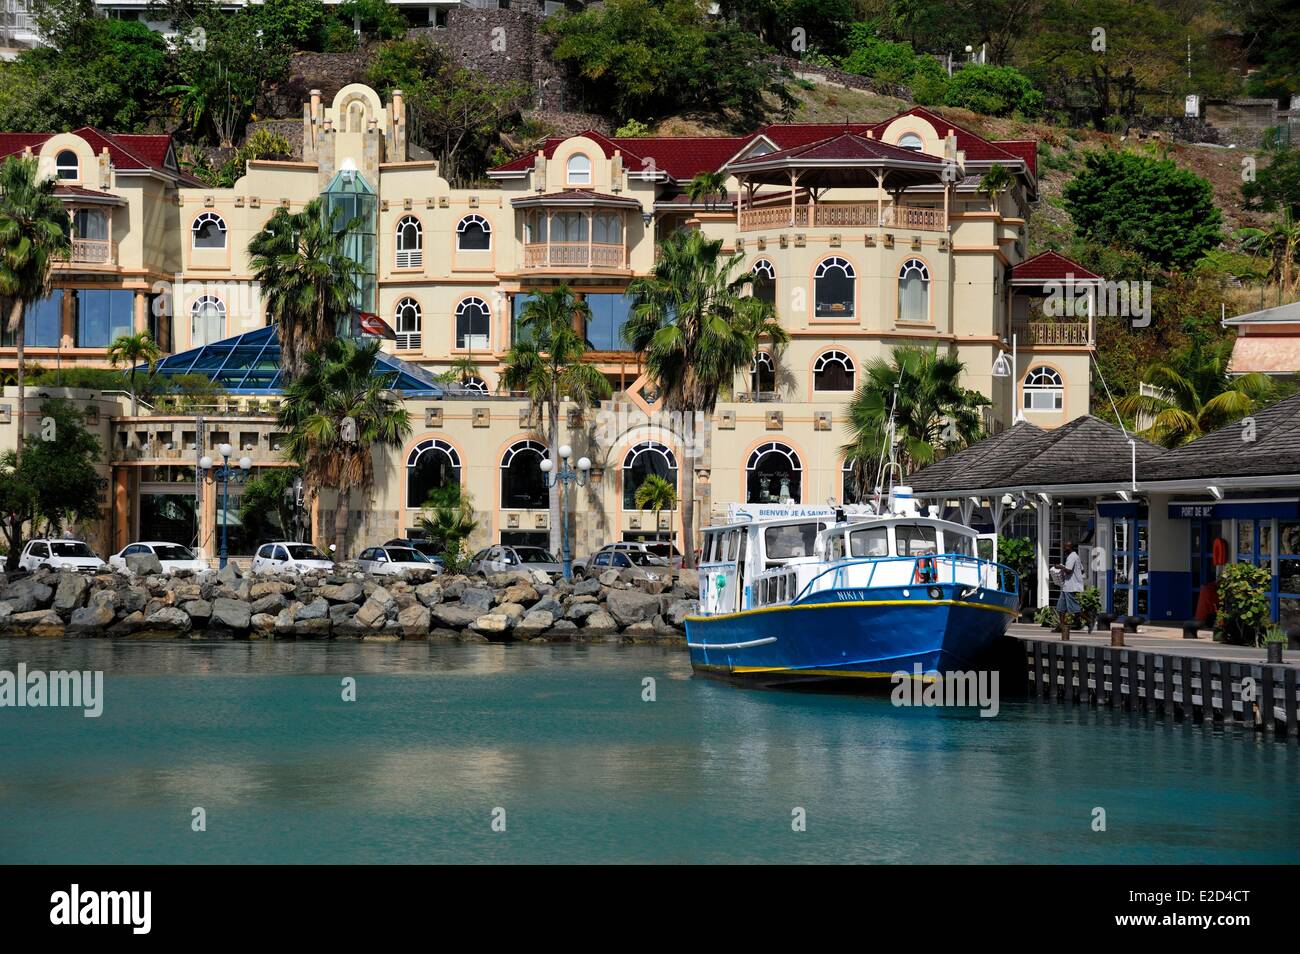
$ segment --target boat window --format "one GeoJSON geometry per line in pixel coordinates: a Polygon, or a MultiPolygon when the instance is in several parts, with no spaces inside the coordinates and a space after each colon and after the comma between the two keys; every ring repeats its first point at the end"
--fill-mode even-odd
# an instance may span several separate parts
{"type": "Polygon", "coordinates": [[[920,525],[898,524],[895,528],[898,556],[912,556],[924,554],[933,554],[937,552],[936,529],[932,526],[920,525]]]}
{"type": "Polygon", "coordinates": [[[885,527],[873,527],[853,531],[849,534],[850,546],[850,555],[855,558],[870,557],[883,557],[888,556],[888,545],[885,527]]]}
{"type": "Polygon", "coordinates": [[[836,534],[829,539],[828,554],[828,559],[834,561],[839,560],[844,558],[845,550],[845,539],[843,534],[836,534]]]}
{"type": "Polygon", "coordinates": [[[765,550],[767,560],[778,560],[809,556],[813,555],[815,541],[819,526],[816,522],[803,524],[771,527],[765,531],[765,550]]]}
{"type": "Polygon", "coordinates": [[[947,530],[944,532],[945,552],[971,557],[975,557],[974,538],[970,536],[947,530]]]}

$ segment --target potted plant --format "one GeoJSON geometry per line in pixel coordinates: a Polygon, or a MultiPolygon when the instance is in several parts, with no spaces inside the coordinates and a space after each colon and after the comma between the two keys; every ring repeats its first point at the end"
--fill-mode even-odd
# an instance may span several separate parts
{"type": "Polygon", "coordinates": [[[1216,616],[1214,637],[1216,641],[1232,644],[1250,646],[1255,645],[1269,625],[1270,616],[1269,593],[1271,586],[1271,576],[1268,569],[1244,563],[1235,563],[1223,567],[1218,582],[1218,611],[1216,616]]]}
{"type": "Polygon", "coordinates": [[[1087,587],[1079,595],[1082,620],[1086,625],[1087,631],[1091,634],[1099,620],[1099,616],[1102,604],[1101,595],[1097,587],[1087,587]]]}
{"type": "Polygon", "coordinates": [[[1049,629],[1056,629],[1059,624],[1059,619],[1055,611],[1050,606],[1039,607],[1033,619],[1043,627],[1049,629]]]}
{"type": "Polygon", "coordinates": [[[1262,641],[1267,653],[1267,662],[1271,664],[1283,664],[1283,650],[1288,641],[1288,634],[1278,624],[1270,624],[1262,636],[1262,641]]]}

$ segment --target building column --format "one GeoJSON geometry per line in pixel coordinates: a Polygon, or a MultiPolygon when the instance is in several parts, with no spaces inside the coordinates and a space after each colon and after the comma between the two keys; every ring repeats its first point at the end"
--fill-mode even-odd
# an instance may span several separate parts
{"type": "Polygon", "coordinates": [[[1049,567],[1051,531],[1052,505],[1039,499],[1035,505],[1037,524],[1036,560],[1037,568],[1037,607],[1049,606],[1050,595],[1049,586],[1050,580],[1048,571],[1049,567]]]}
{"type": "Polygon", "coordinates": [[[198,537],[200,556],[210,561],[214,561],[218,555],[217,496],[214,483],[206,478],[199,482],[198,497],[196,501],[196,510],[198,529],[198,537]]]}
{"type": "Polygon", "coordinates": [[[1148,614],[1152,622],[1186,620],[1191,618],[1196,608],[1192,604],[1192,575],[1190,563],[1190,523],[1186,520],[1171,518],[1169,514],[1170,494],[1151,494],[1148,498],[1147,514],[1148,524],[1148,614]]]}
{"type": "Polygon", "coordinates": [[[112,552],[118,552],[131,542],[130,477],[130,468],[122,466],[115,466],[112,475],[112,552]]]}
{"type": "Polygon", "coordinates": [[[148,299],[145,290],[135,290],[133,299],[134,311],[134,332],[138,334],[149,330],[148,299]]]}
{"type": "Polygon", "coordinates": [[[75,347],[76,337],[74,306],[75,290],[70,288],[63,290],[61,305],[61,348],[67,348],[75,347]]]}

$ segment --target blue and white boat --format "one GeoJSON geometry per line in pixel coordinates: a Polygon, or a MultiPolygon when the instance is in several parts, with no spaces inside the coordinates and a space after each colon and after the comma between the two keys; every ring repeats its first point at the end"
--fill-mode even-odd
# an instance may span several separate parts
{"type": "Polygon", "coordinates": [[[980,536],[971,528],[938,518],[936,507],[922,515],[907,486],[894,486],[877,508],[831,508],[819,517],[803,513],[775,517],[738,515],[735,522],[705,529],[700,568],[700,613],[686,618],[687,641],[694,670],[763,684],[888,679],[895,673],[975,671],[1019,611],[1019,578],[1011,568],[979,556],[980,536]]]}

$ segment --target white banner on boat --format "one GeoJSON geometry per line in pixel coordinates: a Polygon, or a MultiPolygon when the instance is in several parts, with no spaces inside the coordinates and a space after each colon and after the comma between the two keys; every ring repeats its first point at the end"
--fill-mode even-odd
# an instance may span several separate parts
{"type": "MultiPolygon", "coordinates": [[[[823,505],[779,504],[748,504],[730,503],[728,509],[728,522],[736,522],[759,521],[788,518],[833,519],[836,508],[823,505]]],[[[848,517],[871,515],[872,511],[868,505],[847,505],[842,508],[848,517]]]]}

